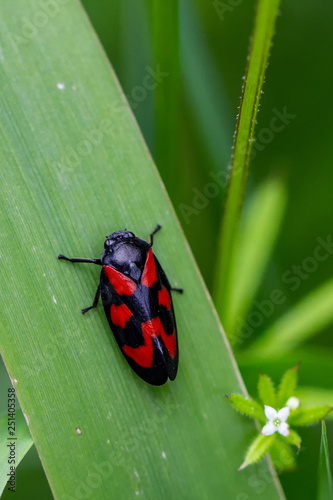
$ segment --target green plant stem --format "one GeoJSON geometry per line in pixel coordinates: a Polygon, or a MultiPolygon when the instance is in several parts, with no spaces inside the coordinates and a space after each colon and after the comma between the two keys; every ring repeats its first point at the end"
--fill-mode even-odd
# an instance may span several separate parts
{"type": "Polygon", "coordinates": [[[215,303],[221,319],[230,307],[230,291],[232,283],[235,256],[242,204],[246,186],[251,151],[258,108],[270,49],[280,2],[280,0],[259,0],[258,4],[252,43],[250,51],[237,124],[229,185],[219,241],[219,259],[217,265],[215,291],[215,303]]]}

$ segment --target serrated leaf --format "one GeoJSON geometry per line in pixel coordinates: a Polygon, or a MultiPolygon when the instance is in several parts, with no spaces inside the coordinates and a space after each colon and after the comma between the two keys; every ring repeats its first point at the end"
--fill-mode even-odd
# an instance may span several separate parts
{"type": "Polygon", "coordinates": [[[278,473],[287,470],[292,470],[296,467],[296,462],[294,453],[290,445],[286,443],[284,439],[281,439],[278,435],[272,445],[269,451],[274,467],[278,473]]]}
{"type": "Polygon", "coordinates": [[[261,374],[260,372],[259,376],[258,387],[258,393],[261,400],[264,405],[267,405],[276,408],[276,393],[272,380],[265,374],[261,374]]]}
{"type": "Polygon", "coordinates": [[[275,28],[275,24],[279,10],[280,0],[258,0],[256,21],[251,44],[251,57],[249,57],[236,129],[230,181],[228,187],[227,197],[224,208],[223,217],[219,241],[218,261],[216,266],[215,303],[219,314],[223,317],[223,313],[229,316],[231,296],[235,266],[235,260],[242,204],[246,187],[251,151],[254,135],[257,114],[270,48],[275,28]]]}
{"type": "Polygon", "coordinates": [[[248,466],[257,462],[264,456],[264,454],[268,452],[275,440],[275,434],[270,436],[266,436],[260,433],[254,440],[250,446],[247,452],[243,463],[238,470],[241,470],[248,466]]]}
{"type": "Polygon", "coordinates": [[[278,389],[277,400],[277,406],[280,408],[284,406],[290,397],[294,396],[297,384],[298,376],[298,372],[299,364],[285,372],[282,378],[278,389]]]}
{"type": "Polygon", "coordinates": [[[322,421],[322,432],[321,441],[319,462],[318,477],[318,489],[317,500],[333,500],[333,483],[331,471],[330,467],[330,463],[328,443],[327,436],[326,425],[324,421],[322,421]]]}
{"type": "Polygon", "coordinates": [[[296,410],[291,412],[288,420],[288,424],[292,426],[306,426],[311,425],[325,418],[332,409],[330,406],[319,406],[312,408],[304,409],[300,408],[296,410]]]}
{"type": "Polygon", "coordinates": [[[265,416],[263,407],[257,402],[252,399],[243,397],[245,396],[234,394],[233,395],[227,396],[229,400],[237,411],[249,417],[258,419],[262,423],[266,422],[266,418],[265,416]]]}

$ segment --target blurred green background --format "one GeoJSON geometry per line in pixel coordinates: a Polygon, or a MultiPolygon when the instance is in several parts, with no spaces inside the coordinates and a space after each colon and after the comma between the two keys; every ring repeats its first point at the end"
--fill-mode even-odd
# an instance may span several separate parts
{"type": "MultiPolygon", "coordinates": [[[[232,143],[255,12],[255,0],[228,1],[180,0],[179,11],[160,28],[170,35],[163,38],[165,46],[157,46],[158,37],[152,29],[155,2],[140,0],[84,0],[83,4],[123,88],[161,175],[207,285],[213,292],[214,268],[225,189],[221,188],[207,201],[198,198],[214,175],[226,173],[231,160],[232,143]]],[[[299,376],[300,386],[332,390],[333,370],[332,324],[305,341],[303,346],[276,359],[259,360],[243,356],[241,352],[271,324],[310,292],[333,276],[333,254],[302,280],[295,291],[281,279],[284,274],[313,254],[318,236],[325,240],[332,234],[333,138],[333,102],[331,96],[333,81],[332,51],[333,45],[333,3],[328,0],[291,0],[282,3],[259,112],[254,150],[245,202],[261,183],[274,176],[283,180],[287,191],[287,205],[281,228],[256,298],[258,302],[264,301],[274,289],[282,290],[286,299],[235,352],[248,391],[255,396],[258,368],[278,382],[284,370],[301,361],[299,376]],[[272,131],[272,118],[285,110],[290,116],[279,132],[272,131]]],[[[313,499],[316,495],[316,479],[320,441],[320,426],[302,430],[303,445],[295,471],[282,473],[281,480],[287,498],[313,499]]],[[[52,498],[35,450],[31,450],[19,468],[16,498],[52,498]],[[26,488],[34,481],[33,497],[26,488]]],[[[328,420],[327,431],[332,453],[333,420],[328,420]]],[[[3,368],[0,374],[3,380],[7,376],[3,368]]],[[[3,498],[10,498],[5,491],[3,498]]]]}

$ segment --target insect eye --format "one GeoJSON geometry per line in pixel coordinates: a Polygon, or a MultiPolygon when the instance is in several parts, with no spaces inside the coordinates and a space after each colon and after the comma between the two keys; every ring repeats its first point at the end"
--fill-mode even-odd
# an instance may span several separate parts
{"type": "Polygon", "coordinates": [[[111,240],[109,239],[108,238],[105,242],[105,248],[111,246],[112,244],[111,240]]]}

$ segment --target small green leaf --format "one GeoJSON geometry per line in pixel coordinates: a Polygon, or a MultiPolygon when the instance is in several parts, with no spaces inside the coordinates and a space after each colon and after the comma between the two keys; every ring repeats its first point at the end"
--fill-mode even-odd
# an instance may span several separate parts
{"type": "Polygon", "coordinates": [[[293,429],[289,429],[289,436],[284,438],[288,443],[297,447],[298,449],[299,450],[301,446],[301,438],[293,429]]]}
{"type": "Polygon", "coordinates": [[[254,440],[247,451],[244,462],[239,468],[238,470],[242,470],[249,465],[253,464],[259,461],[270,448],[274,442],[275,438],[275,434],[270,436],[266,436],[260,433],[254,440]]]}
{"type": "Polygon", "coordinates": [[[290,445],[286,443],[284,439],[281,439],[277,436],[270,448],[270,456],[272,460],[274,467],[278,473],[287,470],[292,470],[295,468],[296,464],[294,453],[290,445]]]}
{"type": "Polygon", "coordinates": [[[327,436],[326,429],[326,425],[324,421],[322,421],[322,432],[320,452],[319,462],[318,479],[318,491],[317,500],[333,500],[333,484],[330,465],[327,436]]]}
{"type": "Polygon", "coordinates": [[[272,381],[267,375],[259,373],[258,389],[258,393],[261,400],[264,405],[267,405],[276,408],[276,394],[274,386],[272,381]]]}
{"type": "Polygon", "coordinates": [[[237,411],[249,417],[258,419],[261,422],[266,422],[266,418],[265,416],[263,407],[257,402],[249,398],[245,398],[243,395],[234,394],[227,397],[237,411]]]}
{"type": "Polygon", "coordinates": [[[302,409],[300,408],[290,413],[288,420],[289,425],[298,426],[305,426],[313,424],[325,418],[326,416],[332,409],[330,406],[319,406],[314,408],[302,409]]]}
{"type": "Polygon", "coordinates": [[[295,367],[290,369],[286,371],[281,380],[278,391],[277,402],[277,406],[280,408],[284,406],[289,398],[295,394],[297,384],[298,374],[299,363],[295,367]]]}

